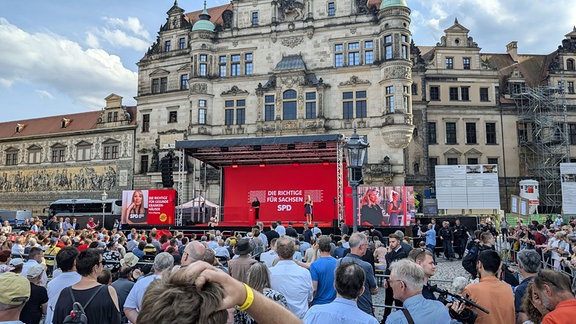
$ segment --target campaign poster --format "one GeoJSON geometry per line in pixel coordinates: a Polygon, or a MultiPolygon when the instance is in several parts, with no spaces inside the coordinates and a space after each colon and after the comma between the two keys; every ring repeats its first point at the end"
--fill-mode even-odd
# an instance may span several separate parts
{"type": "Polygon", "coordinates": [[[336,165],[332,163],[323,163],[319,164],[300,164],[278,165],[224,167],[224,211],[221,220],[226,223],[252,224],[257,221],[268,222],[279,220],[301,223],[306,221],[306,210],[311,212],[313,222],[330,223],[337,217],[338,210],[336,202],[337,192],[337,178],[336,165]]]}
{"type": "Polygon", "coordinates": [[[371,186],[359,186],[358,191],[359,224],[365,226],[409,226],[415,215],[414,198],[414,187],[398,186],[377,187],[371,186]]]}
{"type": "Polygon", "coordinates": [[[167,225],[174,224],[175,205],[176,195],[175,190],[169,189],[164,190],[124,190],[122,196],[122,224],[147,225],[167,225]]]}

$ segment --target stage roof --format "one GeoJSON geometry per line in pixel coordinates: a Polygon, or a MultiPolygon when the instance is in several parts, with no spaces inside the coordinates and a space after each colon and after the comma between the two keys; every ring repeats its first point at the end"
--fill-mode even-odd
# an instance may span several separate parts
{"type": "Polygon", "coordinates": [[[176,150],[184,149],[186,154],[215,167],[239,165],[280,164],[337,162],[337,143],[344,140],[341,134],[322,134],[318,135],[236,138],[201,140],[194,140],[176,141],[176,150]]]}

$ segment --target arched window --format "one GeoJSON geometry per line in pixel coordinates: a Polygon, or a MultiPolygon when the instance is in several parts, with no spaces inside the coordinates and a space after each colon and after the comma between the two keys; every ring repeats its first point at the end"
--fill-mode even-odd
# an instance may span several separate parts
{"type": "Polygon", "coordinates": [[[575,63],[574,59],[568,59],[567,62],[567,70],[572,71],[574,71],[576,69],[575,67],[575,63]]]}
{"type": "Polygon", "coordinates": [[[294,90],[286,90],[283,94],[283,120],[295,120],[297,117],[297,92],[294,90]]]}

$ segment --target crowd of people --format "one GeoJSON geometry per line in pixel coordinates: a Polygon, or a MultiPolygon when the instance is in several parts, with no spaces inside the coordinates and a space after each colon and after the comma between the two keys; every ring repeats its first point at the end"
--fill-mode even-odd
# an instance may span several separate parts
{"type": "Polygon", "coordinates": [[[415,249],[401,230],[384,237],[373,225],[367,231],[350,233],[344,223],[340,229],[341,235],[324,235],[316,222],[311,229],[305,222],[302,229],[296,229],[293,223],[272,222],[267,228],[260,221],[248,232],[225,237],[218,229],[199,235],[153,229],[148,231],[132,228],[129,232],[101,229],[95,223],[83,229],[42,224],[42,220],[32,219],[30,223],[39,224],[37,230],[14,230],[7,224],[2,227],[0,237],[0,322],[31,323],[63,323],[76,304],[82,305],[89,322],[106,323],[257,323],[562,323],[576,307],[570,279],[552,261],[550,269],[542,269],[541,256],[548,250],[559,255],[560,267],[572,261],[573,247],[547,242],[559,232],[566,231],[563,237],[574,238],[573,224],[544,225],[546,232],[532,233],[506,225],[505,237],[525,244],[514,257],[519,267],[516,276],[504,265],[501,251],[496,251],[495,228],[489,224],[472,234],[458,222],[452,226],[447,222],[416,228],[415,234],[423,239],[419,247],[415,249]],[[436,239],[443,241],[445,259],[461,258],[463,263],[472,258],[472,268],[464,266],[472,278],[454,278],[455,291],[449,295],[432,284],[436,268],[436,239]],[[384,290],[386,308],[382,318],[375,318],[373,296],[384,290]],[[539,233],[550,238],[542,243],[534,237],[539,233]],[[470,236],[469,242],[458,239],[470,236]]]}

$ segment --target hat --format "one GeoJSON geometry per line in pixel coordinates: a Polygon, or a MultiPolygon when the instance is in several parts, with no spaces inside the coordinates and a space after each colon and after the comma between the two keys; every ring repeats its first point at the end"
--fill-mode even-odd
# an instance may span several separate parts
{"type": "Polygon", "coordinates": [[[45,269],[45,265],[38,263],[40,264],[34,264],[30,266],[27,270],[26,275],[26,277],[30,279],[39,276],[45,269]]]}
{"type": "Polygon", "coordinates": [[[50,238],[50,243],[53,244],[51,243],[56,243],[58,240],[59,239],[55,237],[51,237],[53,238],[50,238]]]}
{"type": "Polygon", "coordinates": [[[138,263],[139,259],[136,255],[130,252],[129,251],[120,262],[121,266],[127,266],[131,268],[135,266],[138,263]]]}
{"type": "Polygon", "coordinates": [[[23,262],[22,258],[14,258],[7,264],[14,267],[21,265],[23,265],[24,262],[23,262]]]}
{"type": "Polygon", "coordinates": [[[249,239],[244,238],[237,242],[234,249],[234,253],[240,255],[245,255],[251,253],[253,250],[253,244],[251,240],[249,239]]]}
{"type": "Polygon", "coordinates": [[[30,283],[27,279],[20,275],[12,272],[8,272],[6,273],[0,274],[0,287],[3,287],[0,290],[0,303],[7,305],[18,306],[22,305],[27,302],[30,297],[31,289],[30,283]]]}

